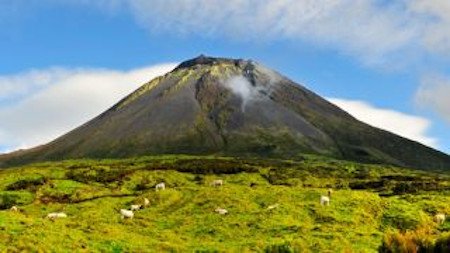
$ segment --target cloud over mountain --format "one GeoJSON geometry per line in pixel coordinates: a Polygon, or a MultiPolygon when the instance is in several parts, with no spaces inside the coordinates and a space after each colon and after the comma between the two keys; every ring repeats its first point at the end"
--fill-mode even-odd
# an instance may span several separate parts
{"type": "Polygon", "coordinates": [[[363,101],[334,98],[329,98],[328,100],[337,105],[351,114],[356,118],[370,125],[395,133],[399,135],[419,142],[429,146],[437,148],[438,146],[438,141],[436,138],[429,136],[428,131],[432,122],[425,118],[400,112],[390,109],[376,107],[368,103],[363,101]]]}
{"type": "Polygon", "coordinates": [[[41,70],[32,70],[21,74],[6,76],[0,76],[0,122],[0,146],[5,146],[9,150],[19,148],[27,148],[47,142],[87,121],[111,106],[120,99],[154,77],[164,74],[174,68],[175,64],[168,63],[136,69],[129,71],[122,71],[102,69],[79,69],[53,68],[41,70]]]}
{"type": "Polygon", "coordinates": [[[449,97],[450,91],[450,78],[440,75],[429,75],[422,78],[420,86],[416,93],[416,103],[421,107],[430,109],[438,114],[450,124],[450,101],[449,97]]]}

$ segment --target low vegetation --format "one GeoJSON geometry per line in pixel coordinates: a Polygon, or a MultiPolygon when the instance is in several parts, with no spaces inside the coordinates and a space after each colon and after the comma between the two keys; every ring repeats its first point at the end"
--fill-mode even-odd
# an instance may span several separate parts
{"type": "Polygon", "coordinates": [[[178,155],[116,160],[81,160],[35,164],[22,167],[0,170],[0,251],[13,252],[171,252],[404,252],[447,252],[450,241],[450,221],[439,225],[432,218],[437,213],[450,214],[450,179],[447,175],[403,169],[389,166],[367,165],[309,156],[297,161],[204,156],[200,157],[178,155]],[[150,205],[135,212],[134,219],[121,219],[119,209],[129,209],[131,204],[142,204],[145,197],[150,201],[150,205]],[[329,206],[320,206],[319,197],[327,193],[327,188],[334,188],[329,206]],[[65,212],[69,217],[53,220],[45,218],[50,212],[65,212]],[[155,191],[154,186],[162,181],[166,184],[167,190],[155,191]],[[224,185],[216,187],[210,185],[214,179],[224,179],[224,185]],[[215,208],[225,208],[229,213],[223,216],[215,212],[215,208]],[[15,205],[19,207],[18,213],[8,210],[15,205]]]}

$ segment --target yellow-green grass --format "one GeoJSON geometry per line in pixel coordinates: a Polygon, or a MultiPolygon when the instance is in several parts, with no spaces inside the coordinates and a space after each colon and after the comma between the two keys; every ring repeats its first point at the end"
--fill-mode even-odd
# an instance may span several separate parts
{"type": "Polygon", "coordinates": [[[234,160],[230,158],[178,156],[163,156],[113,161],[71,161],[37,164],[0,171],[0,196],[15,196],[11,202],[17,204],[21,211],[0,210],[0,251],[15,252],[179,252],[290,252],[376,252],[381,244],[385,232],[395,230],[405,231],[425,227],[431,228],[438,234],[449,230],[450,224],[446,223],[439,227],[431,220],[435,212],[450,213],[450,195],[446,189],[448,181],[446,176],[403,169],[310,158],[300,162],[290,161],[260,161],[240,159],[238,164],[246,164],[251,170],[230,174],[203,174],[177,171],[177,165],[184,171],[209,159],[208,166],[234,160]],[[435,191],[420,191],[398,195],[388,192],[392,188],[353,190],[348,186],[362,180],[373,181],[381,176],[410,176],[419,180],[435,180],[440,183],[435,191]],[[135,219],[121,219],[118,209],[127,208],[132,204],[142,204],[145,197],[151,201],[147,208],[135,212],[135,219]],[[334,190],[329,206],[321,206],[318,198],[326,193],[330,185],[334,190]],[[49,212],[64,211],[69,216],[54,221],[44,218],[49,212]],[[20,184],[25,189],[7,190],[11,185],[21,180],[28,182],[39,182],[34,185],[20,184]],[[153,187],[158,182],[165,182],[168,189],[156,192],[153,187]],[[215,179],[224,179],[223,187],[211,187],[210,182],[215,179]],[[219,207],[229,210],[228,215],[221,215],[213,211],[219,207]],[[194,165],[178,165],[183,160],[195,160],[194,165]],[[360,175],[364,169],[370,169],[370,176],[364,171],[365,179],[360,175]],[[267,210],[268,205],[279,204],[278,208],[267,210]],[[107,182],[99,180],[96,173],[104,178],[108,178],[107,182]],[[325,177],[324,165],[331,177],[325,177]],[[41,182],[35,178],[45,178],[41,182]]]}

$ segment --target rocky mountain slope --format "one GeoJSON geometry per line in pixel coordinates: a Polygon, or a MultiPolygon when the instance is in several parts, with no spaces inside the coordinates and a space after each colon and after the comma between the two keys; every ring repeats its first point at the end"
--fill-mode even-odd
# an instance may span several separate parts
{"type": "Polygon", "coordinates": [[[113,158],[160,154],[217,154],[229,156],[258,156],[280,158],[297,158],[306,153],[362,162],[391,164],[426,169],[450,169],[450,156],[418,143],[370,126],[357,120],[347,113],[309,90],[272,70],[250,60],[215,58],[201,56],[182,63],[170,73],[150,81],[99,116],[74,130],[48,144],[32,149],[0,156],[0,167],[39,161],[79,158],[113,158]]]}

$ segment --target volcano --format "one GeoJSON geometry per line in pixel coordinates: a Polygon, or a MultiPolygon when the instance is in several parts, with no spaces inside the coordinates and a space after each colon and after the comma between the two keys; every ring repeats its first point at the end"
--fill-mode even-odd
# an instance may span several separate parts
{"type": "Polygon", "coordinates": [[[379,163],[425,169],[450,169],[450,156],[421,144],[360,122],[349,114],[311,91],[274,71],[250,60],[218,58],[201,56],[182,63],[172,71],[149,82],[94,119],[49,143],[32,149],[12,153],[0,156],[0,166],[4,167],[32,162],[84,158],[117,158],[164,154],[188,154],[265,157],[296,159],[305,154],[313,154],[354,161],[370,163],[379,163]]]}

